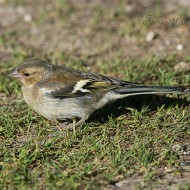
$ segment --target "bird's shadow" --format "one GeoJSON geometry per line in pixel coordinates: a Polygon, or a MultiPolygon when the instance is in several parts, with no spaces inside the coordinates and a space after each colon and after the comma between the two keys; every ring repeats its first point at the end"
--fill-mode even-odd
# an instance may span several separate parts
{"type": "Polygon", "coordinates": [[[132,96],[124,98],[110,104],[109,104],[102,108],[96,111],[92,115],[88,120],[88,121],[93,122],[105,123],[106,122],[109,120],[109,116],[119,117],[121,115],[125,114],[130,111],[125,108],[132,108],[138,110],[136,111],[140,111],[141,110],[143,106],[145,106],[149,108],[150,112],[155,111],[160,107],[164,105],[166,109],[167,108],[173,106],[173,107],[177,105],[180,107],[182,106],[186,106],[190,104],[190,102],[183,98],[179,98],[169,97],[158,95],[135,95],[137,96],[132,96]]]}

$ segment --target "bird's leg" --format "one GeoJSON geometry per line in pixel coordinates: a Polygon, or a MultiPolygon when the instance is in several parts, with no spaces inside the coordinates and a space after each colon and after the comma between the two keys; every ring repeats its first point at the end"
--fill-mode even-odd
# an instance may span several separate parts
{"type": "Polygon", "coordinates": [[[54,127],[54,131],[58,131],[67,130],[68,129],[69,130],[73,130],[74,134],[76,131],[76,127],[82,124],[87,118],[83,118],[81,119],[77,122],[76,123],[76,118],[74,118],[72,123],[68,124],[70,123],[67,121],[62,122],[60,125],[55,128],[54,127]]]}
{"type": "Polygon", "coordinates": [[[75,125],[76,127],[82,124],[87,118],[81,118],[75,125]]]}
{"type": "MultiPolygon", "coordinates": [[[[67,130],[73,130],[73,135],[76,136],[76,127],[82,124],[87,118],[82,118],[77,122],[76,123],[76,118],[74,118],[73,121],[73,123],[68,124],[70,123],[66,121],[62,123],[58,126],[52,130],[59,132],[57,131],[62,132],[64,131],[64,135],[66,134],[67,130]]],[[[48,135],[51,137],[53,137],[59,135],[55,133],[53,134],[48,135]]]]}
{"type": "Polygon", "coordinates": [[[72,123],[70,123],[66,121],[60,124],[62,125],[58,126],[59,129],[73,129],[73,131],[75,131],[76,123],[76,119],[74,118],[72,123]]]}
{"type": "Polygon", "coordinates": [[[72,125],[73,133],[76,137],[76,119],[74,117],[72,125]]]}

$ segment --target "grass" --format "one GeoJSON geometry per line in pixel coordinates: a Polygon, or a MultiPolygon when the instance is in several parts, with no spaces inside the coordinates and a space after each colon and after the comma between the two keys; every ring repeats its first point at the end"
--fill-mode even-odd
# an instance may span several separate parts
{"type": "MultiPolygon", "coordinates": [[[[113,113],[105,108],[94,115],[89,122],[87,122],[74,130],[58,131],[54,131],[56,124],[48,121],[38,115],[34,112],[21,100],[20,87],[16,82],[1,75],[1,93],[5,98],[5,104],[1,105],[0,124],[1,122],[0,135],[1,142],[0,151],[0,188],[17,189],[55,189],[59,188],[70,189],[96,189],[109,184],[114,184],[118,181],[126,177],[136,174],[143,177],[145,181],[150,181],[156,178],[158,168],[170,168],[176,171],[180,172],[180,155],[172,150],[173,145],[187,141],[190,135],[189,124],[190,113],[188,104],[186,101],[190,99],[187,95],[153,96],[138,96],[127,99],[116,104],[116,106],[111,105],[113,113]],[[104,112],[108,111],[108,115],[104,112]],[[117,114],[115,117],[114,112],[117,114]]],[[[117,65],[121,67],[127,64],[128,70],[125,77],[125,71],[118,70],[118,74],[123,75],[127,80],[130,72],[130,77],[137,81],[141,78],[152,84],[164,84],[174,85],[181,74],[173,72],[172,68],[173,60],[166,60],[170,66],[161,68],[160,71],[155,69],[155,65],[159,64],[160,60],[153,58],[151,60],[138,62],[138,67],[135,67],[135,63],[131,64],[131,60],[117,65]],[[148,80],[153,77],[159,78],[153,82],[148,80]]],[[[189,77],[182,77],[187,79],[183,83],[188,85],[189,77]]],[[[107,72],[110,68],[108,63],[107,72]]],[[[103,69],[107,70],[105,64],[103,69]]]]}
{"type": "MultiPolygon", "coordinates": [[[[91,118],[82,125],[72,130],[54,130],[58,124],[47,120],[36,113],[23,102],[20,84],[5,75],[26,58],[40,58],[56,64],[61,64],[85,71],[95,72],[126,80],[152,85],[180,85],[189,86],[190,76],[188,71],[175,71],[175,65],[182,61],[189,62],[190,57],[185,55],[178,56],[174,53],[164,57],[142,53],[141,57],[136,58],[128,56],[130,51],[136,55],[136,49],[127,49],[130,45],[123,44],[128,37],[127,43],[133,43],[136,38],[138,42],[135,47],[139,46],[141,52],[151,45],[144,41],[145,34],[150,29],[143,26],[142,12],[137,16],[128,16],[124,8],[126,2],[122,1],[121,5],[104,4],[99,6],[91,4],[88,10],[64,0],[59,0],[46,12],[45,6],[39,3],[39,9],[35,9],[32,22],[24,25],[21,18],[15,25],[4,29],[0,34],[0,52],[6,52],[5,61],[1,58],[0,67],[0,189],[112,189],[116,188],[118,182],[125,180],[134,181],[137,189],[149,188],[156,189],[160,184],[160,180],[164,185],[164,189],[172,184],[176,185],[178,189],[189,189],[190,185],[189,180],[183,181],[185,175],[189,177],[189,165],[186,170],[181,164],[189,160],[188,153],[185,157],[184,152],[189,153],[190,117],[189,94],[159,95],[147,95],[130,97],[107,106],[93,114],[91,118]],[[40,27],[39,40],[46,39],[41,45],[30,33],[30,27],[40,27]],[[65,53],[59,46],[64,40],[71,50],[65,53]],[[58,40],[55,46],[49,37],[57,39],[58,34],[63,35],[63,40],[58,40]],[[76,40],[81,46],[74,48],[76,40]],[[70,33],[69,38],[64,38],[66,32],[70,33]],[[47,45],[56,48],[48,51],[47,45]],[[175,146],[181,149],[176,151],[175,146]],[[90,48],[87,47],[90,41],[90,48]],[[42,27],[46,28],[45,32],[42,27]]],[[[163,4],[159,4],[150,10],[160,12],[163,4]]],[[[9,5],[16,6],[15,1],[9,1],[9,5]]],[[[28,4],[23,1],[23,6],[28,4]]]]}

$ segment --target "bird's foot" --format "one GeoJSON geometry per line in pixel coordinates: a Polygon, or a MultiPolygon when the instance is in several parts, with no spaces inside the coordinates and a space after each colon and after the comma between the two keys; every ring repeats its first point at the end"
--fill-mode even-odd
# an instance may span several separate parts
{"type": "Polygon", "coordinates": [[[70,128],[70,126],[69,122],[65,122],[61,123],[57,128],[60,129],[58,130],[65,129],[63,130],[68,129],[70,128]]]}
{"type": "MultiPolygon", "coordinates": [[[[72,123],[70,123],[66,121],[57,126],[58,127],[56,127],[52,129],[56,132],[61,132],[65,134],[65,132],[69,131],[67,130],[71,130],[74,132],[72,133],[76,135],[76,127],[82,124],[82,123],[86,120],[82,119],[77,122],[76,123],[76,118],[75,120],[74,118],[72,123]]],[[[50,136],[57,136],[57,134],[53,134],[50,136]]]]}
{"type": "Polygon", "coordinates": [[[73,123],[70,123],[67,121],[62,122],[62,123],[54,128],[53,127],[53,131],[62,131],[71,130],[75,130],[75,126],[76,122],[77,121],[73,120],[73,123]]]}
{"type": "Polygon", "coordinates": [[[66,121],[62,123],[53,128],[53,131],[62,131],[70,128],[70,126],[69,122],[66,121]]]}
{"type": "Polygon", "coordinates": [[[68,129],[71,129],[71,124],[70,126],[69,122],[65,122],[67,121],[64,122],[57,126],[53,128],[53,130],[54,132],[48,136],[53,137],[55,137],[60,135],[60,133],[63,133],[64,136],[66,132],[68,129]]]}

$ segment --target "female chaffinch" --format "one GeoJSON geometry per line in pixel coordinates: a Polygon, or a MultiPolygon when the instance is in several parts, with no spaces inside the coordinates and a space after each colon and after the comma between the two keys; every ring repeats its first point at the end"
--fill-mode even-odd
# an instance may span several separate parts
{"type": "Polygon", "coordinates": [[[99,109],[109,103],[122,98],[133,95],[144,94],[178,93],[188,92],[190,90],[184,87],[172,86],[147,86],[121,80],[106,76],[93,74],[93,73],[82,72],[63,66],[56,66],[41,60],[33,59],[24,62],[16,69],[7,76],[16,78],[20,80],[22,84],[22,91],[24,99],[28,105],[29,105],[37,112],[49,120],[62,120],[66,119],[81,118],[76,124],[77,126],[84,122],[95,110],[99,109]]]}

